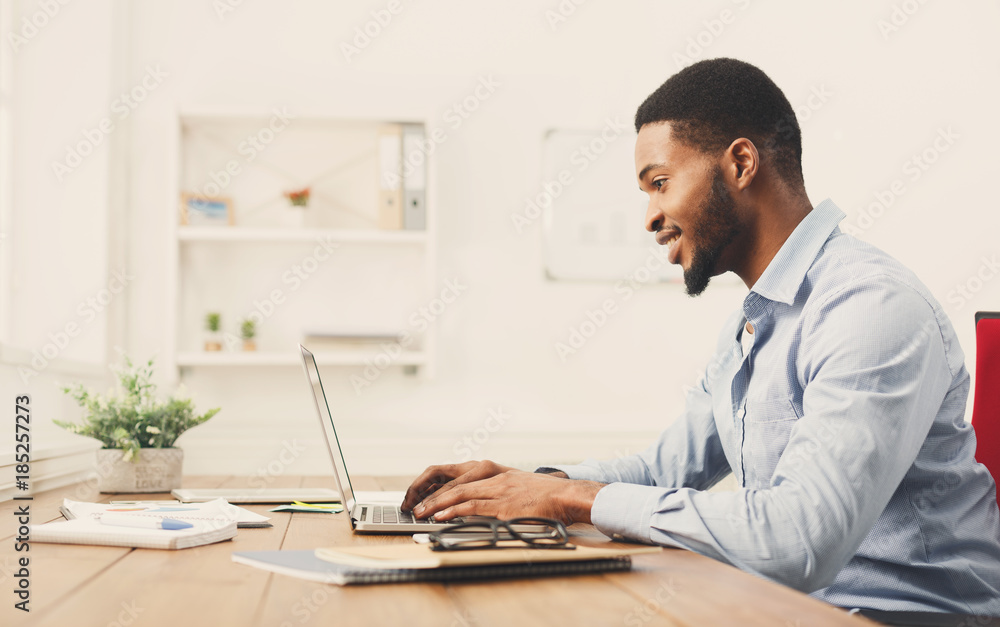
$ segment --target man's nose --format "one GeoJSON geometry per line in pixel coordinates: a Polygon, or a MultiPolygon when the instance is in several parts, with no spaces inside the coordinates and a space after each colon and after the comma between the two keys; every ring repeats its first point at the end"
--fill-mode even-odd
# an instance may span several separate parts
{"type": "Polygon", "coordinates": [[[647,231],[655,233],[661,229],[664,221],[664,217],[653,201],[651,200],[647,208],[645,219],[645,227],[647,231]]]}

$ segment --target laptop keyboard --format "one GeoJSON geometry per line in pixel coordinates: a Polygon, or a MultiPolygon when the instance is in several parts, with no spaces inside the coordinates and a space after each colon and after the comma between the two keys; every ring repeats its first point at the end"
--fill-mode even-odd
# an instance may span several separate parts
{"type": "Polygon", "coordinates": [[[377,524],[429,524],[433,521],[426,519],[417,519],[413,517],[411,512],[404,512],[398,506],[386,505],[371,505],[362,507],[361,521],[377,524]]]}

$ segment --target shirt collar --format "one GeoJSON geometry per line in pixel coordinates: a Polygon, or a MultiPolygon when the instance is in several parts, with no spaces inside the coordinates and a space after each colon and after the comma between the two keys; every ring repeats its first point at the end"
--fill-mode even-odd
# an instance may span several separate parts
{"type": "Polygon", "coordinates": [[[788,237],[751,290],[767,299],[791,305],[805,276],[824,244],[837,229],[837,225],[846,216],[828,197],[807,214],[788,237]]]}

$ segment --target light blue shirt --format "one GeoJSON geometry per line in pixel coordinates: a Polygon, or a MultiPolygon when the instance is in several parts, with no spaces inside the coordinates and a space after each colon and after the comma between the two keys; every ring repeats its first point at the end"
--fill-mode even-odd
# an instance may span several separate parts
{"type": "Polygon", "coordinates": [[[913,273],[882,251],[841,232],[837,225],[845,215],[828,199],[811,211],[794,230],[722,331],[715,354],[698,384],[688,394],[684,413],[643,453],[609,461],[588,460],[579,465],[553,466],[573,478],[609,483],[597,494],[591,513],[593,524],[605,534],[695,551],[799,590],[834,605],[885,610],[915,610],[1000,615],[1000,522],[994,484],[987,470],[974,460],[976,437],[964,418],[970,380],[954,329],[936,300],[913,273]],[[705,492],[732,471],[742,489],[732,492],[705,492]],[[753,338],[741,338],[747,320],[754,326],[753,338]]]}

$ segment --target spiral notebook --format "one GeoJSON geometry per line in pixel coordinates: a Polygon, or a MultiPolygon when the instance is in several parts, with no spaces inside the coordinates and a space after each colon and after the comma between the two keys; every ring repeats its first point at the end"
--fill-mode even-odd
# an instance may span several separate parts
{"type": "Polygon", "coordinates": [[[75,520],[60,521],[37,525],[31,525],[29,539],[31,543],[46,543],[77,544],[159,549],[180,549],[204,545],[230,539],[237,534],[236,522],[232,521],[222,524],[201,521],[193,524],[189,529],[173,530],[111,526],[89,518],[80,518],[75,520]]]}
{"type": "Polygon", "coordinates": [[[340,585],[415,582],[449,582],[604,573],[630,570],[632,558],[625,556],[593,560],[564,562],[538,562],[475,566],[459,566],[447,568],[399,569],[366,568],[332,563],[319,558],[313,550],[233,552],[232,557],[234,562],[277,573],[318,582],[340,585]]]}
{"type": "Polygon", "coordinates": [[[154,503],[109,504],[80,502],[64,499],[60,510],[68,520],[30,526],[30,542],[101,545],[138,548],[179,549],[203,545],[230,539],[236,535],[238,522],[244,519],[253,524],[267,524],[268,518],[221,501],[193,505],[154,503]],[[178,519],[193,524],[190,529],[174,530],[113,526],[102,523],[99,518],[106,512],[122,513],[135,516],[178,519]]]}
{"type": "Polygon", "coordinates": [[[623,547],[619,546],[594,547],[569,545],[572,549],[554,548],[526,548],[520,541],[502,542],[497,544],[502,547],[452,551],[434,551],[429,544],[397,544],[357,545],[315,549],[316,556],[326,561],[347,566],[375,569],[448,569],[462,567],[481,567],[514,564],[569,562],[589,562],[643,554],[662,553],[662,547],[644,546],[623,547]]]}

